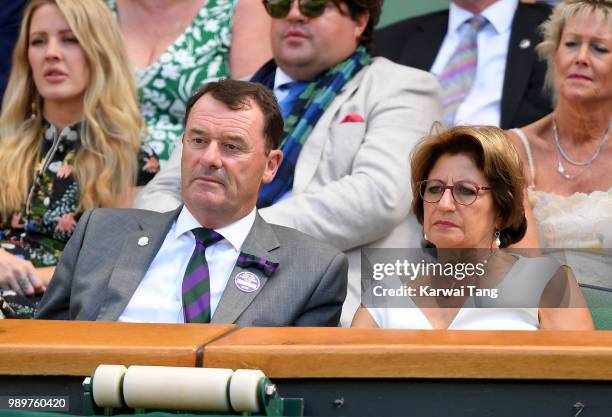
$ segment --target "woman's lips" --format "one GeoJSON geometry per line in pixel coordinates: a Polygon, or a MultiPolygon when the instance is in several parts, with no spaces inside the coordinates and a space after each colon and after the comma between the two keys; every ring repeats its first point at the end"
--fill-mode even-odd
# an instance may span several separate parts
{"type": "Polygon", "coordinates": [[[434,227],[435,226],[442,228],[447,228],[458,227],[458,225],[448,221],[438,221],[434,223],[434,227]]]}
{"type": "Polygon", "coordinates": [[[588,81],[592,81],[592,78],[589,77],[585,75],[579,74],[570,74],[568,78],[573,79],[584,80],[588,81]]]}
{"type": "Polygon", "coordinates": [[[67,74],[59,70],[53,69],[51,69],[46,71],[43,75],[45,79],[49,82],[54,83],[58,83],[63,81],[67,78],[67,74]]]}

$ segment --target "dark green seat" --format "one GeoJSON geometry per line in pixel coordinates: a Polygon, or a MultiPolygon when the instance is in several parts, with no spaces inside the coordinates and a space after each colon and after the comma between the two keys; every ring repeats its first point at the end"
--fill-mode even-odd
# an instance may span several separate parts
{"type": "Polygon", "coordinates": [[[582,284],[581,287],[595,324],[596,330],[612,330],[612,289],[582,284]]]}

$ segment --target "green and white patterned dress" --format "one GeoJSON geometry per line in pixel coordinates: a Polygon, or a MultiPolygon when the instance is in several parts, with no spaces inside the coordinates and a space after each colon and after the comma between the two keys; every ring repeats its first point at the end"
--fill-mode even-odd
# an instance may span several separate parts
{"type": "MultiPolygon", "coordinates": [[[[135,68],[138,81],[140,109],[147,128],[146,144],[150,145],[162,162],[168,160],[177,140],[183,135],[183,118],[187,101],[194,91],[205,82],[228,77],[229,73],[228,57],[231,39],[231,29],[234,6],[234,0],[203,0],[204,5],[182,35],[177,38],[156,61],[144,69],[135,68]]],[[[115,15],[118,14],[116,0],[106,0],[115,15]]]]}

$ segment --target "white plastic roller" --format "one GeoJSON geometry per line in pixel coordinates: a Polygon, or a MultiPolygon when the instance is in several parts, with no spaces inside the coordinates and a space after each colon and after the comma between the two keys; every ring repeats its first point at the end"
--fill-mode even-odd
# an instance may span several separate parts
{"type": "Polygon", "coordinates": [[[123,396],[127,405],[132,408],[201,411],[226,412],[231,411],[227,392],[227,385],[234,372],[229,369],[201,368],[189,368],[154,366],[130,366],[125,374],[123,382],[123,396]]]}
{"type": "Polygon", "coordinates": [[[261,380],[265,378],[265,374],[259,370],[238,369],[234,373],[230,382],[229,393],[231,405],[234,411],[244,413],[242,412],[258,413],[260,410],[258,399],[258,387],[261,380]]]}
{"type": "Polygon", "coordinates": [[[96,369],[93,376],[92,389],[93,398],[97,406],[102,407],[108,407],[119,408],[123,406],[121,391],[122,380],[127,369],[124,365],[99,365],[96,369]]]}

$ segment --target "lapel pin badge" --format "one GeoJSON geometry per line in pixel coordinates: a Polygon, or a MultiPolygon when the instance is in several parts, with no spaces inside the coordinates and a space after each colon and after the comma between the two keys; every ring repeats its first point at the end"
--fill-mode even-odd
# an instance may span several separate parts
{"type": "Polygon", "coordinates": [[[526,49],[530,47],[531,46],[531,42],[530,39],[525,38],[520,41],[519,46],[522,49],[526,49]]]}
{"type": "Polygon", "coordinates": [[[261,284],[259,277],[255,274],[251,272],[247,271],[242,271],[237,274],[234,279],[234,282],[237,288],[243,292],[247,293],[251,293],[256,291],[260,288],[261,284]]]}
{"type": "Polygon", "coordinates": [[[145,236],[140,238],[139,237],[138,244],[140,247],[145,246],[149,244],[149,238],[145,236]]]}

